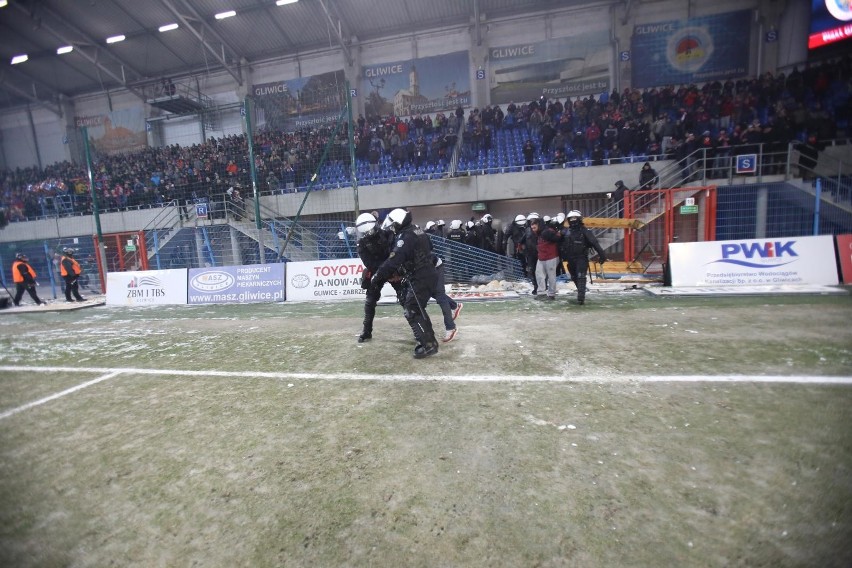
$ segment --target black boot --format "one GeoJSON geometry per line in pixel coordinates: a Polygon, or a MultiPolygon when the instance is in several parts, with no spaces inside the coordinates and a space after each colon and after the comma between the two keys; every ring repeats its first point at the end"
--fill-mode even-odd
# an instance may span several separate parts
{"type": "Polygon", "coordinates": [[[438,353],[438,343],[433,343],[425,346],[423,345],[419,345],[415,348],[414,353],[414,358],[417,359],[425,358],[438,353]]]}
{"type": "Polygon", "coordinates": [[[375,315],[376,305],[371,302],[367,302],[364,307],[365,315],[363,321],[363,331],[358,337],[358,343],[362,343],[368,341],[372,338],[373,321],[375,315]]]}
{"type": "Polygon", "coordinates": [[[414,358],[419,359],[433,355],[438,352],[438,343],[434,335],[430,319],[417,315],[408,320],[417,342],[414,352],[414,358]]]}
{"type": "Polygon", "coordinates": [[[586,292],[586,278],[581,278],[583,279],[578,278],[577,284],[578,294],[578,305],[584,305],[586,292]]]}

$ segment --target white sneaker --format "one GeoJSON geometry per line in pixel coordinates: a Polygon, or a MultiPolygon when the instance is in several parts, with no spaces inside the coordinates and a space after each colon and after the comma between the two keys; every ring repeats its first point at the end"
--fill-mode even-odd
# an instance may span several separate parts
{"type": "Polygon", "coordinates": [[[444,338],[443,337],[442,342],[447,343],[453,340],[457,335],[457,328],[455,328],[450,330],[446,330],[444,338]]]}
{"type": "Polygon", "coordinates": [[[458,301],[457,306],[453,312],[452,319],[455,320],[458,316],[462,310],[463,306],[463,303],[459,302],[458,301]]]}

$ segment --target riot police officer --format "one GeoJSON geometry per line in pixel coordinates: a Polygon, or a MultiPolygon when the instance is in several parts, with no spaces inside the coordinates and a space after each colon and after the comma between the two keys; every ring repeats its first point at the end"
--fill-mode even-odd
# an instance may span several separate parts
{"type": "Polygon", "coordinates": [[[453,241],[457,243],[464,243],[465,239],[465,232],[462,226],[462,222],[459,220],[452,220],[450,226],[450,230],[447,235],[447,239],[453,241]]]}
{"type": "MultiPolygon", "coordinates": [[[[362,332],[358,337],[358,344],[371,340],[376,307],[381,295],[381,287],[377,288],[370,285],[373,276],[380,265],[388,258],[393,235],[389,232],[379,227],[376,217],[370,213],[363,213],[356,220],[356,230],[358,237],[357,247],[359,256],[365,267],[362,277],[361,287],[366,290],[365,298],[363,326],[362,332]]],[[[395,288],[400,287],[399,283],[393,283],[395,288]]]]}
{"type": "Polygon", "coordinates": [[[433,292],[437,274],[433,261],[431,239],[418,227],[412,223],[411,213],[402,209],[394,209],[388,215],[388,220],[396,242],[387,259],[378,268],[372,278],[372,288],[379,289],[394,273],[398,273],[405,281],[405,286],[403,304],[405,317],[411,328],[417,343],[413,356],[418,359],[433,355],[438,352],[438,343],[435,337],[431,321],[426,311],[426,305],[433,292]]]}
{"type": "Polygon", "coordinates": [[[492,227],[493,218],[491,214],[486,214],[481,217],[480,223],[476,225],[477,234],[480,248],[490,252],[496,252],[496,230],[492,227]]]}
{"type": "Polygon", "coordinates": [[[511,242],[507,251],[508,255],[518,260],[521,264],[524,271],[526,271],[526,259],[524,253],[524,234],[526,230],[526,216],[522,214],[518,214],[506,231],[507,241],[511,242]]]}
{"type": "Polygon", "coordinates": [[[577,300],[580,305],[584,304],[586,292],[586,281],[588,269],[588,250],[593,249],[597,252],[600,265],[606,262],[606,255],[592,232],[584,226],[581,213],[577,210],[572,210],[567,214],[568,227],[563,230],[563,238],[560,244],[560,256],[568,262],[568,267],[571,278],[577,288],[578,293],[577,300]]]}

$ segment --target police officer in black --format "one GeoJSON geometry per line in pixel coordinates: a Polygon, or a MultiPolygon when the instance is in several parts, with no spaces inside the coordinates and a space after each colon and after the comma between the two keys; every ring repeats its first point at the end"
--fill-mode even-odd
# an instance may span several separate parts
{"type": "Polygon", "coordinates": [[[414,351],[414,357],[418,359],[433,355],[438,352],[438,343],[435,337],[431,321],[425,309],[427,303],[432,294],[437,276],[433,262],[431,240],[421,229],[412,223],[411,213],[401,209],[394,209],[388,215],[391,229],[395,235],[394,246],[387,260],[383,262],[372,277],[372,287],[379,289],[393,274],[398,273],[405,281],[405,285],[403,305],[405,317],[413,331],[417,344],[414,351]]]}
{"type": "Polygon", "coordinates": [[[533,286],[532,295],[535,296],[538,291],[538,287],[536,274],[536,270],[538,259],[538,250],[537,246],[538,240],[538,235],[534,232],[530,226],[534,220],[540,220],[540,215],[535,212],[531,212],[527,217],[528,224],[523,235],[523,249],[525,257],[525,268],[527,277],[531,280],[533,286]]]}
{"type": "Polygon", "coordinates": [[[450,230],[447,235],[447,239],[460,244],[465,242],[465,232],[462,226],[462,222],[459,220],[452,220],[450,226],[450,230]]]}
{"type": "Polygon", "coordinates": [[[518,260],[521,264],[524,274],[526,271],[526,258],[524,252],[524,237],[526,230],[526,216],[522,214],[518,214],[506,230],[506,239],[511,242],[511,250],[507,251],[510,256],[518,260]]]}
{"type": "MultiPolygon", "coordinates": [[[[361,287],[366,290],[362,333],[358,337],[358,342],[362,343],[372,338],[373,322],[377,304],[381,295],[381,287],[376,288],[372,286],[372,278],[378,268],[389,256],[393,236],[391,232],[381,229],[378,225],[376,217],[370,213],[363,213],[356,220],[356,230],[359,238],[357,247],[359,256],[365,267],[362,277],[361,287]]],[[[400,283],[391,283],[399,294],[400,283]]]]}
{"type": "Polygon", "coordinates": [[[577,300],[580,305],[584,304],[586,292],[586,281],[588,269],[588,250],[593,248],[598,253],[598,262],[602,265],[606,260],[606,255],[592,232],[584,226],[581,213],[577,210],[572,210],[567,214],[568,227],[562,230],[564,236],[560,246],[560,255],[562,259],[567,261],[571,278],[577,288],[578,293],[577,300]]]}
{"type": "Polygon", "coordinates": [[[485,214],[481,219],[479,224],[476,225],[477,235],[480,248],[490,252],[496,252],[496,230],[492,227],[493,217],[489,214],[485,214]]]}

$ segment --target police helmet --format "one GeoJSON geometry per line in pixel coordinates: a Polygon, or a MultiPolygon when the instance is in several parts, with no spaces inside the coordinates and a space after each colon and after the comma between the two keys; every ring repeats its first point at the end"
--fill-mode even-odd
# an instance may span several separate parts
{"type": "Polygon", "coordinates": [[[362,213],[356,220],[356,227],[359,237],[361,237],[368,234],[374,230],[378,220],[370,213],[362,213]]]}
{"type": "Polygon", "coordinates": [[[488,214],[486,214],[482,216],[481,221],[483,223],[488,223],[492,222],[493,218],[492,215],[488,214]]]}
{"type": "Polygon", "coordinates": [[[556,215],[556,220],[559,225],[563,224],[566,218],[565,212],[561,212],[556,215]]]}
{"type": "Polygon", "coordinates": [[[515,217],[514,222],[515,224],[519,225],[523,225],[527,222],[527,217],[521,214],[520,214],[515,217]]]}
{"type": "Polygon", "coordinates": [[[580,211],[576,210],[573,210],[568,213],[567,217],[569,224],[573,226],[580,224],[582,221],[582,215],[580,211]]]}
{"type": "Polygon", "coordinates": [[[456,230],[461,229],[463,223],[459,220],[453,220],[450,225],[450,229],[452,230],[456,230]]]}
{"type": "Polygon", "coordinates": [[[409,226],[411,224],[412,218],[411,213],[401,208],[396,208],[389,213],[387,217],[390,221],[390,227],[394,233],[409,226]]]}
{"type": "Polygon", "coordinates": [[[473,229],[475,225],[476,224],[472,221],[468,221],[466,224],[466,228],[469,230],[473,229]]]}
{"type": "Polygon", "coordinates": [[[435,222],[430,220],[430,221],[427,222],[425,226],[425,230],[428,230],[435,226],[436,224],[435,222]]]}
{"type": "Polygon", "coordinates": [[[438,227],[442,227],[445,226],[445,223],[443,219],[439,219],[436,224],[438,227]]]}
{"type": "Polygon", "coordinates": [[[21,252],[17,252],[15,255],[16,260],[25,261],[29,260],[28,259],[27,255],[21,252]]]}
{"type": "Polygon", "coordinates": [[[551,219],[551,217],[547,215],[544,215],[542,219],[545,224],[546,224],[550,223],[551,219]]]}
{"type": "Polygon", "coordinates": [[[540,219],[540,215],[536,212],[532,212],[527,216],[527,220],[531,221],[535,219],[540,219]]]}

